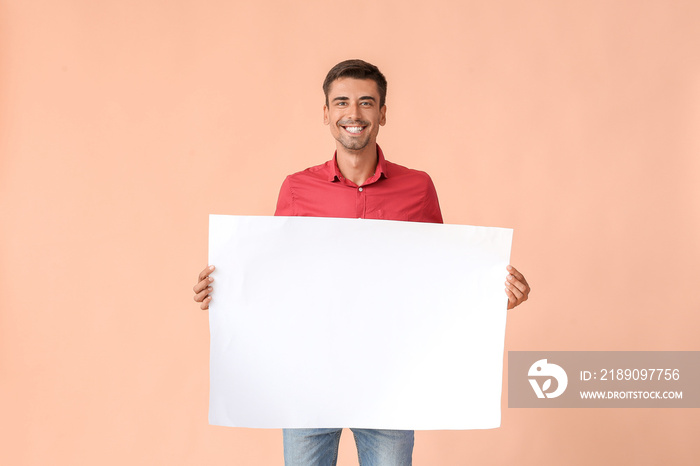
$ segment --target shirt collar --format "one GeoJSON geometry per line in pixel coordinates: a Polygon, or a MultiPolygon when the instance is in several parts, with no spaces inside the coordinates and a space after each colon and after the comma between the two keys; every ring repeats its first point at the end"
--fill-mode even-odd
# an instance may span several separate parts
{"type": "MultiPolygon", "coordinates": [[[[365,184],[370,184],[377,181],[382,177],[386,178],[388,177],[387,166],[383,153],[379,145],[377,144],[377,148],[378,162],[375,170],[375,174],[366,181],[365,184]]],[[[330,170],[329,171],[328,181],[333,182],[344,179],[337,165],[337,152],[336,150],[332,160],[328,162],[330,170]]]]}

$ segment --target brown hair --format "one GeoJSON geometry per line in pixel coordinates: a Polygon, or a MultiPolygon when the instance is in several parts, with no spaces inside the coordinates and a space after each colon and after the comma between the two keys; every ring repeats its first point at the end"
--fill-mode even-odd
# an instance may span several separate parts
{"type": "Polygon", "coordinates": [[[386,79],[376,66],[362,60],[356,59],[351,59],[339,63],[332,68],[328,73],[323,84],[323,88],[326,100],[326,107],[329,104],[328,95],[331,85],[334,81],[341,78],[370,79],[376,83],[380,98],[380,107],[384,106],[385,102],[387,87],[387,83],[386,79]]]}

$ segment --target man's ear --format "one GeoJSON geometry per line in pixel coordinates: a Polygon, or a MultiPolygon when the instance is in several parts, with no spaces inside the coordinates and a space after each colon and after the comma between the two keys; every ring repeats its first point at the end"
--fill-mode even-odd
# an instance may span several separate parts
{"type": "Polygon", "coordinates": [[[380,126],[384,126],[386,123],[386,103],[380,110],[380,118],[379,122],[380,126]]]}
{"type": "Polygon", "coordinates": [[[330,122],[328,112],[328,108],[325,104],[323,108],[324,118],[324,123],[325,125],[329,125],[330,122]]]}

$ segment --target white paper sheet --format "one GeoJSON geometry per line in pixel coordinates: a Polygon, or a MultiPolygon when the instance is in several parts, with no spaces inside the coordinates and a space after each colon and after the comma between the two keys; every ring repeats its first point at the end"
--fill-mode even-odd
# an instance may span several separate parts
{"type": "Polygon", "coordinates": [[[504,287],[512,239],[511,229],[374,220],[297,217],[255,217],[210,215],[209,263],[216,265],[213,298],[210,307],[211,354],[210,423],[216,425],[265,428],[301,428],[344,427],[392,429],[480,429],[500,427],[502,368],[507,302],[504,287]]]}

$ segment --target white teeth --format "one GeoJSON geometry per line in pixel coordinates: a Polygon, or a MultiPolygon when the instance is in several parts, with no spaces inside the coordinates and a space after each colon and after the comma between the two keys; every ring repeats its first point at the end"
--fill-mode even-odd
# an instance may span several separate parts
{"type": "Polygon", "coordinates": [[[363,129],[363,127],[345,127],[345,129],[349,132],[354,133],[358,133],[362,131],[363,129]]]}

